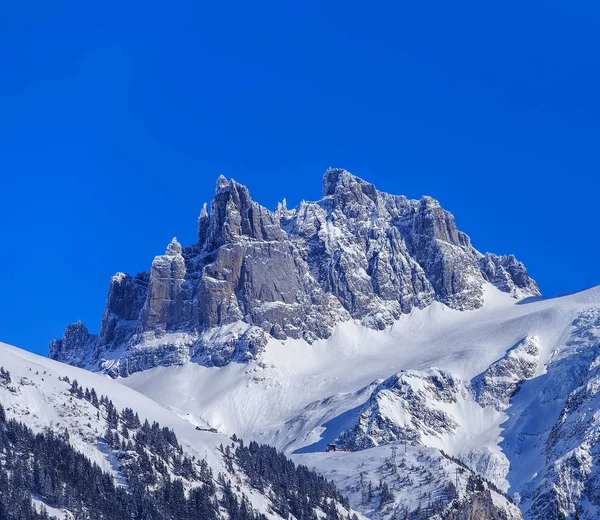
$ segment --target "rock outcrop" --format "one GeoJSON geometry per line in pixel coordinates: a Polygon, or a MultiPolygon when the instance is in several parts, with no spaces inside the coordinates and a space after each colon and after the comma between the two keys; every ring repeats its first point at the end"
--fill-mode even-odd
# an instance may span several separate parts
{"type": "Polygon", "coordinates": [[[96,335],[90,334],[86,326],[80,320],[67,326],[61,339],[54,339],[49,346],[49,358],[56,359],[78,366],[85,366],[88,360],[92,355],[98,338],[96,335]]]}
{"type": "Polygon", "coordinates": [[[426,437],[437,438],[453,434],[460,426],[448,411],[461,400],[469,397],[460,381],[447,372],[432,369],[428,372],[412,371],[401,372],[383,381],[372,393],[369,399],[363,406],[356,422],[351,428],[341,433],[338,439],[340,445],[353,451],[365,449],[380,445],[398,441],[421,444],[426,437]]]}
{"type": "Polygon", "coordinates": [[[485,407],[475,401],[475,395],[470,384],[454,376],[448,371],[433,368],[426,370],[407,370],[391,376],[376,386],[365,403],[353,411],[355,417],[344,430],[339,433],[336,441],[341,447],[355,451],[363,450],[392,443],[433,447],[445,446],[445,450],[491,482],[502,484],[508,471],[508,460],[498,451],[491,450],[477,441],[478,437],[484,436],[489,425],[501,421],[501,413],[490,407],[485,407]]]}
{"type": "Polygon", "coordinates": [[[511,399],[518,391],[523,382],[532,378],[536,374],[540,359],[540,348],[539,339],[535,336],[527,336],[517,343],[504,357],[493,364],[479,377],[473,382],[478,402],[483,406],[492,406],[500,411],[508,408],[511,399]]]}
{"type": "Polygon", "coordinates": [[[501,520],[518,519],[522,518],[515,506],[509,503],[502,507],[495,504],[489,489],[485,488],[481,490],[475,490],[470,494],[468,499],[458,501],[444,514],[435,516],[430,520],[501,520]]]}
{"type": "Polygon", "coordinates": [[[472,247],[468,236],[457,229],[453,216],[429,196],[417,201],[380,192],[371,184],[341,169],[328,169],[323,176],[323,198],[316,202],[304,202],[290,211],[284,201],[272,212],[253,201],[247,187],[219,176],[210,212],[205,204],[198,219],[197,244],[183,248],[173,239],[164,255],[156,257],[150,270],[133,277],[119,272],[111,281],[99,335],[89,337],[82,334],[75,341],[71,328],[50,346],[50,357],[78,365],[96,365],[122,375],[153,366],[182,362],[193,357],[211,365],[248,360],[263,348],[268,339],[302,338],[310,342],[329,336],[336,324],[354,318],[367,326],[381,330],[412,309],[425,307],[436,300],[458,310],[476,309],[483,304],[485,282],[517,297],[540,294],[536,284],[515,257],[484,256],[472,247]],[[103,361],[118,351],[118,359],[108,365],[103,361]]]}

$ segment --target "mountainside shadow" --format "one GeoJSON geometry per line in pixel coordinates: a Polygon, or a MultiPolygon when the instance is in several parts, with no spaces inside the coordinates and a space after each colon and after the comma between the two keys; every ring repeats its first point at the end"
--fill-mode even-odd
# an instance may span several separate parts
{"type": "Polygon", "coordinates": [[[321,434],[321,438],[316,442],[310,445],[297,449],[292,454],[315,453],[313,452],[325,451],[327,444],[333,443],[339,436],[342,432],[346,430],[354,424],[360,414],[363,405],[359,405],[329,420],[322,425],[325,429],[321,434]]]}

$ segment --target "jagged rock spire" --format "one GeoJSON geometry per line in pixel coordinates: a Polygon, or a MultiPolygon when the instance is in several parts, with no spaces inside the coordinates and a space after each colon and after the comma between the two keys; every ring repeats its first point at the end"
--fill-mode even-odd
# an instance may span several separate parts
{"type": "Polygon", "coordinates": [[[330,168],[323,174],[322,185],[322,197],[333,197],[335,206],[343,210],[348,205],[356,204],[363,207],[363,210],[367,210],[371,211],[373,206],[378,204],[378,192],[373,184],[367,182],[344,169],[336,168],[330,168]]]}
{"type": "Polygon", "coordinates": [[[55,339],[50,343],[49,352],[49,357],[56,359],[60,359],[71,364],[80,365],[85,361],[85,355],[90,354],[84,350],[86,346],[95,340],[96,336],[89,333],[88,330],[81,320],[66,326],[62,339],[55,339]]]}
{"type": "Polygon", "coordinates": [[[167,248],[165,255],[155,257],[150,273],[146,302],[142,310],[138,324],[141,331],[164,331],[185,320],[184,313],[179,296],[182,290],[182,285],[185,280],[186,272],[185,262],[182,255],[182,247],[174,237],[167,248]]]}
{"type": "Polygon", "coordinates": [[[280,218],[282,214],[288,211],[286,199],[285,198],[280,202],[278,202],[275,210],[275,214],[280,218]]]}
{"type": "Polygon", "coordinates": [[[210,215],[202,213],[199,220],[198,238],[200,244],[204,250],[214,250],[225,244],[233,242],[244,236],[259,240],[272,240],[281,233],[275,224],[275,215],[252,200],[248,188],[232,179],[228,181],[222,174],[217,181],[215,195],[211,203],[211,210],[210,215]]]}
{"type": "Polygon", "coordinates": [[[215,193],[217,193],[222,190],[226,188],[230,185],[230,183],[225,176],[221,174],[217,179],[215,193]]]}
{"type": "Polygon", "coordinates": [[[338,184],[343,184],[352,178],[355,177],[346,170],[342,168],[335,168],[329,167],[325,172],[322,179],[322,196],[325,197],[333,195],[335,191],[338,184]]]}
{"type": "Polygon", "coordinates": [[[168,256],[172,256],[179,255],[182,253],[182,247],[175,237],[174,237],[167,247],[166,251],[166,255],[168,256]]]}
{"type": "Polygon", "coordinates": [[[207,203],[204,203],[198,219],[198,226],[197,235],[199,244],[203,244],[206,238],[206,233],[209,225],[210,219],[207,206],[207,203]]]}
{"type": "Polygon", "coordinates": [[[199,218],[206,218],[209,216],[208,212],[207,203],[205,202],[202,207],[201,212],[199,218]]]}

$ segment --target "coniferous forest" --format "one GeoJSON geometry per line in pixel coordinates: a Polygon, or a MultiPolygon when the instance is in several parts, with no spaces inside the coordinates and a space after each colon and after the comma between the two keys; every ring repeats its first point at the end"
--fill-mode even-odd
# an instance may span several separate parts
{"type": "Polygon", "coordinates": [[[38,520],[50,518],[43,505],[69,510],[79,520],[89,519],[116,520],[183,520],[192,519],[215,520],[226,517],[232,520],[264,520],[264,516],[254,511],[247,499],[239,490],[240,481],[268,496],[275,512],[285,518],[291,513],[299,520],[317,520],[316,508],[320,508],[329,520],[343,520],[335,503],[347,506],[347,502],[333,484],[304,466],[298,466],[269,446],[251,443],[247,446],[234,436],[231,445],[220,448],[229,473],[215,476],[206,461],[187,456],[173,431],[156,423],[142,422],[134,410],[126,408],[119,413],[111,401],[72,381],[70,392],[73,398],[87,400],[106,418],[107,428],[103,436],[96,439],[113,452],[118,462],[118,470],[124,481],[116,485],[114,477],[70,446],[68,433],[49,430],[36,433],[19,421],[7,418],[5,410],[0,403],[0,520],[38,520]],[[231,475],[235,476],[237,483],[231,483],[231,475]],[[34,506],[32,496],[37,499],[38,505],[34,506]]]}

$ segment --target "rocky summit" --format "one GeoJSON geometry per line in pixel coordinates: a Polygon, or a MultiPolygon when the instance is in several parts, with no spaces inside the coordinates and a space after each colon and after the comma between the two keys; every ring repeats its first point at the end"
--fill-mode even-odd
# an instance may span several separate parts
{"type": "Polygon", "coordinates": [[[62,338],[50,343],[50,358],[80,366],[95,367],[116,376],[125,376],[154,366],[180,364],[191,359],[208,366],[222,366],[232,361],[244,362],[254,358],[270,339],[302,338],[310,343],[330,336],[336,324],[353,319],[372,329],[383,329],[414,308],[425,308],[436,300],[453,309],[468,311],[482,307],[485,287],[486,282],[517,298],[540,294],[537,286],[517,258],[477,252],[466,234],[458,230],[453,216],[431,197],[414,200],[386,193],[343,169],[328,169],[323,176],[321,201],[300,203],[295,209],[287,209],[285,201],[272,212],[251,199],[248,187],[219,176],[209,212],[205,203],[198,219],[198,243],[184,248],[173,238],[164,255],[156,256],[149,270],[133,276],[118,272],[110,281],[105,309],[98,334],[91,334],[81,322],[68,325],[62,338]]]}

